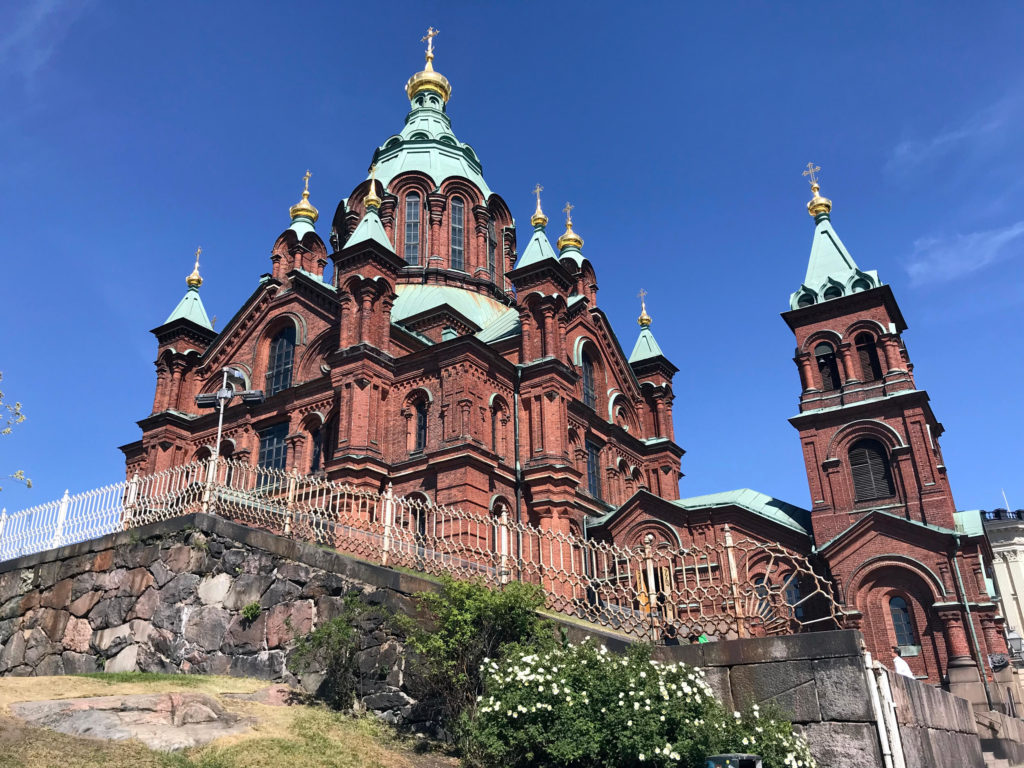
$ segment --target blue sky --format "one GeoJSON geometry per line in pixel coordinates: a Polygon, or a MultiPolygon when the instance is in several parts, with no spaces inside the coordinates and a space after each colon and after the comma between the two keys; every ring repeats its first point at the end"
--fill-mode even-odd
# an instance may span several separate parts
{"type": "Polygon", "coordinates": [[[834,200],[833,223],[862,269],[874,269],[892,286],[911,329],[904,334],[918,377],[947,431],[942,444],[959,508],[1001,506],[1001,487],[1014,507],[1024,507],[1021,320],[1024,303],[1024,50],[1019,41],[1024,9],[1010,3],[706,4],[538,3],[152,3],[49,0],[0,8],[0,220],[7,235],[0,357],[4,392],[23,402],[28,420],[0,443],[0,470],[23,467],[36,484],[30,491],[5,482],[0,501],[9,511],[122,478],[123,460],[117,446],[139,438],[135,421],[151,412],[156,343],[150,334],[180,299],[196,245],[203,245],[204,303],[221,328],[256,286],[308,166],[323,237],[335,206],[363,177],[374,148],[400,129],[408,107],[402,85],[423,64],[421,36],[429,24],[439,28],[436,66],[454,85],[449,110],[457,136],[477,149],[489,185],[507,200],[522,227],[532,211],[531,188],[541,182],[554,233],[558,210],[569,199],[600,285],[599,301],[629,352],[635,339],[638,289],[648,289],[653,332],[680,370],[675,382],[676,439],[685,449],[683,495],[748,486],[806,507],[809,495],[796,432],[786,421],[796,411],[799,385],[792,335],[778,315],[803,278],[813,230],[801,171],[809,160],[822,166],[822,193],[834,200]]]}

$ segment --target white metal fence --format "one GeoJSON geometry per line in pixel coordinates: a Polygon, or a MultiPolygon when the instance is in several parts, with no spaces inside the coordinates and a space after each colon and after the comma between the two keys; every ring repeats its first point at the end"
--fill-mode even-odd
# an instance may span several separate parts
{"type": "Polygon", "coordinates": [[[829,581],[820,576],[807,559],[773,543],[734,539],[726,526],[722,543],[687,547],[648,538],[640,546],[629,548],[511,519],[508,514],[482,515],[419,500],[393,497],[390,487],[383,493],[368,492],[321,477],[264,469],[233,461],[210,459],[75,495],[0,517],[0,561],[31,553],[201,511],[393,567],[401,567],[425,574],[480,580],[495,587],[516,579],[542,587],[548,609],[656,642],[682,642],[701,636],[724,638],[790,633],[841,626],[844,617],[829,581]]]}

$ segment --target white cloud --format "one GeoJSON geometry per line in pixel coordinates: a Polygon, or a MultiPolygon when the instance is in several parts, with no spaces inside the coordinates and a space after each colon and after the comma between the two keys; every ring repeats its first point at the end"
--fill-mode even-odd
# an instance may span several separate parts
{"type": "Polygon", "coordinates": [[[20,74],[30,84],[36,74],[47,62],[64,39],[73,23],[84,11],[89,3],[84,0],[36,0],[23,5],[13,20],[0,35],[0,67],[20,74]]]}
{"type": "Polygon", "coordinates": [[[1019,256],[1024,252],[1024,219],[1006,227],[944,237],[930,237],[918,239],[914,244],[914,250],[908,261],[907,272],[915,284],[935,283],[949,281],[971,273],[999,260],[1019,256]]]}

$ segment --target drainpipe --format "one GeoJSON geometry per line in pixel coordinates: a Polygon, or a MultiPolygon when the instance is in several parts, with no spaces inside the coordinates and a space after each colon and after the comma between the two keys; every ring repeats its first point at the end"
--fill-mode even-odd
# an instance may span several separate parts
{"type": "Polygon", "coordinates": [[[895,710],[895,706],[888,671],[877,661],[872,665],[877,683],[884,720],[891,739],[892,754],[894,768],[906,768],[906,762],[904,749],[895,710]]]}
{"type": "Polygon", "coordinates": [[[872,670],[871,654],[862,645],[861,649],[865,682],[867,686],[873,714],[882,753],[884,768],[894,768],[893,757],[885,720],[883,714],[877,687],[872,670]]]}
{"type": "Polygon", "coordinates": [[[516,550],[517,580],[522,580],[522,539],[521,485],[520,442],[520,392],[521,368],[518,364],[515,369],[513,418],[514,426],[514,494],[517,529],[517,546],[516,550]]]}
{"type": "Polygon", "coordinates": [[[959,536],[955,536],[956,549],[954,553],[953,562],[961,601],[965,611],[976,661],[978,665],[980,675],[984,688],[989,709],[994,710],[990,689],[987,680],[987,672],[982,660],[980,647],[974,625],[971,611],[962,580],[958,557],[961,541],[959,536]]]}

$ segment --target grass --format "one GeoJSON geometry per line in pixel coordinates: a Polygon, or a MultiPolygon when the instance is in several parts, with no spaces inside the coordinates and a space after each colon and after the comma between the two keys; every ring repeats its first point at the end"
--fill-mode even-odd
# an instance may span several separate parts
{"type": "Polygon", "coordinates": [[[252,693],[267,686],[265,681],[197,675],[168,675],[145,673],[104,673],[62,677],[0,678],[0,768],[150,768],[396,768],[456,768],[455,759],[425,749],[427,742],[400,737],[392,728],[370,716],[354,717],[316,706],[270,706],[254,701],[221,696],[228,692],[252,693]],[[136,693],[170,692],[188,687],[217,697],[224,707],[254,722],[252,729],[182,753],[164,753],[151,750],[137,742],[107,741],[71,736],[28,725],[8,715],[7,704],[19,701],[136,693]]]}

